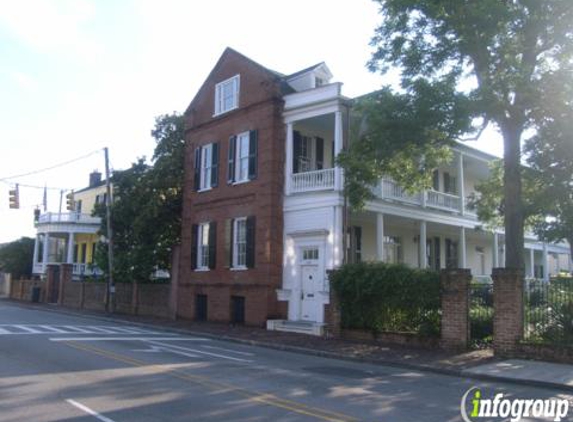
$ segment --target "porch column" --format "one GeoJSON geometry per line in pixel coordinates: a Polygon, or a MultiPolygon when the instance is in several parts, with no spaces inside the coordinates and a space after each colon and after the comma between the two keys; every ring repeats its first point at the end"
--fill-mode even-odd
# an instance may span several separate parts
{"type": "Polygon", "coordinates": [[[44,234],[43,245],[42,268],[42,273],[45,273],[47,264],[48,264],[49,242],[49,235],[50,234],[46,233],[44,234]]]}
{"type": "Polygon", "coordinates": [[[465,269],[467,266],[466,236],[465,227],[461,226],[463,227],[460,227],[459,244],[460,251],[459,258],[459,265],[461,269],[465,269]]]}
{"type": "Polygon", "coordinates": [[[291,188],[293,168],[293,123],[287,123],[286,144],[286,151],[285,182],[285,194],[288,195],[291,193],[291,188]]]}
{"type": "Polygon", "coordinates": [[[493,268],[498,268],[499,266],[499,247],[498,234],[494,232],[493,237],[493,268]]]}
{"type": "Polygon", "coordinates": [[[544,242],[543,245],[543,281],[548,282],[549,280],[548,256],[548,244],[544,242]]]}
{"type": "Polygon", "coordinates": [[[74,239],[74,234],[75,233],[71,232],[68,235],[67,256],[67,258],[66,263],[71,264],[73,264],[73,259],[74,239]]]}
{"type": "Polygon", "coordinates": [[[34,244],[33,259],[33,263],[32,272],[34,271],[35,267],[38,262],[39,246],[39,242],[38,235],[35,236],[34,244]]]}
{"type": "MultiPolygon", "coordinates": [[[[458,166],[457,191],[460,198],[460,211],[463,216],[465,213],[465,199],[464,176],[464,156],[462,152],[458,153],[458,158],[457,162],[458,166]]],[[[465,269],[465,266],[460,267],[465,269]]]]}
{"type": "Polygon", "coordinates": [[[343,222],[343,211],[341,206],[334,206],[333,209],[333,258],[332,267],[335,268],[339,267],[343,262],[343,258],[345,254],[343,250],[343,228],[342,230],[343,222]]]}
{"type": "Polygon", "coordinates": [[[384,215],[381,213],[377,213],[376,216],[377,216],[376,235],[377,256],[377,260],[384,263],[384,236],[385,238],[384,231],[384,215]]]}
{"type": "MultiPolygon", "coordinates": [[[[335,112],[334,142],[334,149],[335,147],[334,155],[335,159],[342,150],[343,148],[343,141],[342,118],[342,112],[339,110],[335,112]]],[[[335,166],[334,185],[335,190],[340,190],[343,186],[343,175],[342,170],[339,166],[335,166]]]]}
{"type": "Polygon", "coordinates": [[[420,260],[419,265],[421,269],[426,269],[427,267],[426,244],[427,233],[426,228],[426,222],[424,221],[420,221],[420,229],[419,250],[420,260]]]}
{"type": "Polygon", "coordinates": [[[531,278],[535,278],[535,251],[532,246],[530,249],[530,276],[531,278]]]}

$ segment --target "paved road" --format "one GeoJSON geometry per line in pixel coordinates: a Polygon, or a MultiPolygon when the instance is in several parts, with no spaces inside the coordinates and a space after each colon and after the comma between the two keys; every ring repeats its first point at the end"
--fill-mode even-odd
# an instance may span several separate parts
{"type": "Polygon", "coordinates": [[[565,397],[558,392],[514,385],[490,385],[476,381],[388,367],[353,363],[236,344],[199,337],[176,334],[88,317],[81,317],[23,307],[0,300],[0,421],[101,421],[105,422],[186,421],[412,421],[437,422],[460,421],[460,397],[472,386],[525,398],[565,397]]]}

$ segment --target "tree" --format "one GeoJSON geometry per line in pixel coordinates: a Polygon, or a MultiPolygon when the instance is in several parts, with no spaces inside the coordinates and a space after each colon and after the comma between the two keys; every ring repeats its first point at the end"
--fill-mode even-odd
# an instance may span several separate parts
{"type": "Polygon", "coordinates": [[[526,129],[536,129],[548,112],[548,103],[554,109],[567,108],[565,95],[550,96],[562,83],[568,87],[573,83],[571,78],[573,49],[573,2],[566,0],[539,1],[533,0],[376,0],[380,5],[382,23],[377,29],[371,44],[376,48],[369,64],[370,70],[385,73],[393,66],[400,69],[404,95],[416,95],[415,87],[422,83],[427,84],[431,92],[449,92],[458,96],[454,106],[441,109],[444,115],[449,115],[451,121],[462,112],[472,119],[473,131],[483,130],[487,124],[492,123],[500,130],[504,145],[504,223],[506,238],[506,267],[523,269],[524,211],[522,202],[521,165],[521,143],[526,129]]]}
{"type": "Polygon", "coordinates": [[[32,273],[33,257],[34,243],[34,239],[26,237],[23,237],[18,240],[14,241],[2,246],[0,249],[0,270],[4,272],[11,273],[13,278],[18,279],[24,277],[30,277],[32,273]]]}
{"type": "MultiPolygon", "coordinates": [[[[114,276],[119,281],[148,280],[157,268],[169,270],[171,265],[171,254],[174,245],[180,243],[184,169],[184,135],[183,116],[176,113],[157,117],[151,134],[157,142],[151,165],[146,164],[145,159],[141,158],[127,170],[114,172],[112,180],[114,193],[114,201],[112,205],[112,220],[114,247],[114,276]]],[[[107,268],[106,246],[101,244],[96,255],[99,268],[107,268]]],[[[103,206],[95,210],[97,215],[104,216],[106,211],[103,206]]],[[[102,218],[101,234],[106,233],[106,220],[102,218]]]]}

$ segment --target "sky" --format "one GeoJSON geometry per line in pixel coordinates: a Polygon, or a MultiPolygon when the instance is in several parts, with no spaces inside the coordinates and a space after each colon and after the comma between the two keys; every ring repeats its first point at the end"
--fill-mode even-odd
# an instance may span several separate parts
{"type": "MultiPolygon", "coordinates": [[[[108,147],[112,169],[125,169],[139,157],[151,157],[155,143],[150,134],[156,116],[174,112],[183,112],[226,47],[231,47],[267,67],[288,74],[322,61],[326,62],[336,81],[343,82],[343,94],[349,97],[365,94],[393,81],[368,71],[365,66],[372,52],[369,42],[380,19],[376,3],[369,0],[293,0],[286,2],[263,0],[0,0],[0,244],[24,236],[34,236],[33,209],[42,204],[45,186],[48,193],[48,211],[59,211],[61,190],[80,189],[87,186],[89,173],[94,170],[104,171],[103,147],[108,147]],[[12,210],[8,208],[9,189],[20,183],[20,210],[12,210]],[[37,171],[81,158],[43,173],[37,171]],[[13,177],[34,172],[26,177],[13,177]]],[[[493,132],[471,145],[494,154],[501,155],[501,145],[493,132]]]]}

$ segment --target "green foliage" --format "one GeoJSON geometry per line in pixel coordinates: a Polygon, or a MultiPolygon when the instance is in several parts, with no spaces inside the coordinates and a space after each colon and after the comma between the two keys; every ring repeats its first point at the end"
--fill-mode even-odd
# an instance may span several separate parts
{"type": "Polygon", "coordinates": [[[32,272],[33,259],[34,239],[25,237],[23,237],[18,240],[8,243],[0,248],[0,271],[10,273],[14,279],[27,278],[31,276],[32,272]]]}
{"type": "MultiPolygon", "coordinates": [[[[184,129],[183,116],[175,114],[156,117],[155,127],[151,133],[157,142],[151,166],[141,158],[127,170],[114,172],[112,180],[114,189],[114,201],[112,207],[112,219],[114,254],[114,277],[117,282],[145,281],[150,279],[152,274],[157,268],[170,270],[172,247],[180,242],[184,168],[184,129]]],[[[100,268],[107,269],[107,244],[99,244],[96,253],[96,260],[100,268]]],[[[101,205],[95,213],[103,218],[101,233],[106,234],[105,208],[101,205]]]]}
{"type": "Polygon", "coordinates": [[[412,332],[429,336],[439,336],[441,301],[439,277],[435,271],[412,269],[403,265],[376,263],[357,263],[344,265],[330,274],[331,287],[336,293],[340,302],[343,327],[348,328],[369,330],[375,334],[386,331],[399,332],[412,332]]]}
{"type": "MultiPolygon", "coordinates": [[[[413,127],[413,135],[422,143],[455,138],[461,133],[475,133],[491,122],[500,130],[504,141],[504,223],[507,236],[507,266],[517,268],[523,267],[523,211],[521,201],[521,143],[524,131],[553,125],[554,117],[571,108],[573,58],[573,2],[569,0],[540,1],[534,0],[501,1],[497,0],[376,0],[380,6],[381,22],[371,43],[374,48],[369,68],[385,74],[392,69],[399,69],[404,95],[415,99],[409,104],[422,104],[409,110],[416,112],[419,120],[401,119],[400,104],[392,101],[388,105],[378,104],[372,110],[386,116],[388,107],[396,107],[396,123],[404,134],[413,127]],[[429,105],[416,100],[423,95],[432,99],[429,105]],[[442,119],[443,125],[437,125],[433,117],[442,119]]],[[[367,186],[372,182],[371,171],[365,170],[350,178],[351,183],[367,186]]],[[[375,148],[360,146],[353,161],[368,163],[375,148]]],[[[403,144],[403,139],[391,136],[401,131],[390,131],[386,143],[403,144]]],[[[420,162],[424,151],[415,150],[415,160],[420,162]]],[[[386,171],[384,160],[366,166],[379,165],[386,171]]],[[[348,174],[359,165],[347,166],[348,174]]],[[[365,142],[377,143],[374,138],[365,142]]],[[[389,155],[396,149],[389,148],[389,155]]]]}

